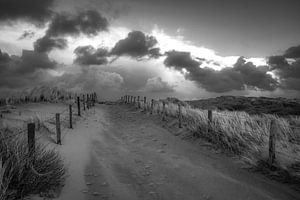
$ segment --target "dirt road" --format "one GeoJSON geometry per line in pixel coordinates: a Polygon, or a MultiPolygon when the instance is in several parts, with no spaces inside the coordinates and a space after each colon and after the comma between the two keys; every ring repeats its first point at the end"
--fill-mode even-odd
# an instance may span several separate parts
{"type": "Polygon", "coordinates": [[[142,113],[129,106],[119,106],[97,105],[89,114],[77,123],[75,128],[67,133],[60,148],[69,170],[69,176],[59,199],[109,199],[113,200],[158,199],[172,200],[229,199],[256,199],[300,199],[299,194],[282,184],[274,182],[258,174],[247,172],[230,158],[210,149],[205,142],[182,140],[182,131],[168,128],[173,122],[163,124],[158,117],[142,113]]]}

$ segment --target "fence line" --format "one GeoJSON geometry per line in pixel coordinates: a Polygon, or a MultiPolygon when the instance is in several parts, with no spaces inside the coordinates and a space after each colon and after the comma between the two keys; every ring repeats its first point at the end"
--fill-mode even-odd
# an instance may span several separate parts
{"type": "MultiPolygon", "coordinates": [[[[183,121],[187,120],[182,114],[182,106],[187,111],[186,107],[181,105],[181,102],[175,103],[171,103],[178,106],[177,110],[175,112],[171,112],[165,107],[169,107],[168,102],[163,100],[156,100],[152,99],[151,102],[147,102],[147,97],[141,98],[138,95],[137,100],[136,102],[134,97],[128,95],[124,95],[126,96],[121,97],[121,102],[127,104],[132,104],[138,109],[142,109],[143,113],[144,112],[150,111],[150,114],[153,114],[156,109],[157,113],[162,115],[162,121],[166,121],[166,117],[169,113],[177,118],[178,118],[178,128],[182,128],[183,121]],[[131,100],[134,99],[134,101],[131,100]]],[[[277,150],[276,152],[276,137],[274,136],[279,135],[279,129],[277,124],[274,119],[269,119],[269,124],[265,127],[268,128],[269,136],[269,145],[268,147],[269,151],[269,155],[268,162],[271,167],[275,162],[277,150]]],[[[230,117],[231,118],[248,120],[250,119],[242,116],[234,115],[230,115],[223,113],[218,112],[214,112],[211,110],[207,110],[207,132],[208,134],[211,130],[212,123],[214,123],[213,115],[230,117]]],[[[250,130],[238,128],[244,133],[253,134],[258,130],[250,130]]],[[[291,125],[287,125],[289,128],[300,129],[300,127],[291,125]]],[[[222,135],[223,133],[218,132],[222,135]]],[[[216,131],[218,130],[213,130],[216,131]]]]}
{"type": "MultiPolygon", "coordinates": [[[[1,142],[8,140],[21,134],[27,131],[28,139],[28,146],[30,155],[28,156],[33,156],[32,154],[35,150],[35,142],[41,138],[43,136],[36,137],[35,133],[35,129],[40,126],[40,124],[47,122],[49,122],[56,119],[56,122],[54,127],[50,129],[49,128],[45,126],[50,133],[54,133],[56,128],[56,134],[57,138],[56,143],[60,145],[63,138],[63,141],[67,133],[63,134],[67,128],[72,129],[73,127],[73,116],[75,109],[71,109],[73,105],[77,104],[77,107],[78,117],[81,117],[81,109],[80,107],[81,103],[90,106],[87,108],[91,109],[90,108],[95,106],[97,96],[95,92],[86,95],[90,97],[86,99],[85,98],[81,99],[80,100],[80,96],[77,97],[77,101],[76,101],[71,104],[69,104],[67,108],[51,117],[44,120],[39,120],[36,125],[36,123],[34,122],[30,122],[28,123],[26,128],[19,130],[17,133],[6,136],[1,137],[1,142]],[[65,112],[66,112],[69,111],[69,115],[62,117],[65,112]],[[61,125],[67,124],[67,127],[61,125]]],[[[6,131],[0,130],[0,134],[3,135],[5,134],[1,133],[6,131]]],[[[46,145],[48,146],[51,142],[50,142],[46,145]]],[[[1,163],[4,164],[4,162],[1,163]]]]}

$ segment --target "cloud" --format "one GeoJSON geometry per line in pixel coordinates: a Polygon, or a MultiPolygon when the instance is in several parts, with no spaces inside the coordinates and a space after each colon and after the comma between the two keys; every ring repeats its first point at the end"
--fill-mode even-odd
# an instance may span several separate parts
{"type": "Polygon", "coordinates": [[[234,90],[244,90],[247,88],[265,90],[275,90],[277,86],[277,82],[268,72],[268,66],[255,66],[252,62],[248,62],[241,56],[233,67],[226,67],[218,71],[211,68],[205,67],[201,67],[202,63],[194,59],[189,52],[171,51],[166,53],[167,57],[164,62],[166,66],[174,69],[183,73],[186,79],[194,81],[201,87],[205,89],[210,92],[215,92],[219,93],[226,92],[234,90]]]}
{"type": "Polygon", "coordinates": [[[106,31],[108,27],[108,22],[106,18],[101,15],[98,11],[94,10],[86,10],[88,11],[79,12],[78,15],[71,15],[66,13],[58,14],[57,14],[51,22],[46,33],[46,35],[54,37],[65,36],[79,36],[81,33],[89,36],[93,36],[97,35],[100,31],[106,31]]]}
{"type": "Polygon", "coordinates": [[[280,55],[278,56],[273,56],[269,57],[269,61],[268,62],[270,66],[273,73],[277,76],[281,83],[280,87],[284,89],[299,90],[300,90],[300,59],[296,59],[296,60],[289,63],[284,56],[280,55]]]}
{"type": "Polygon", "coordinates": [[[1,51],[1,48],[0,51],[0,64],[4,64],[9,62],[10,60],[10,56],[6,53],[1,51]]]}
{"type": "Polygon", "coordinates": [[[287,49],[283,54],[283,55],[270,56],[268,59],[268,63],[271,67],[271,71],[276,75],[279,80],[280,84],[280,87],[283,89],[296,90],[300,90],[300,45],[298,46],[294,46],[287,49]]]}
{"type": "Polygon", "coordinates": [[[37,52],[43,53],[45,52],[49,52],[53,49],[55,48],[58,49],[63,49],[67,47],[67,40],[62,38],[52,38],[46,35],[44,37],[40,38],[34,42],[34,50],[37,52]]]}
{"type": "Polygon", "coordinates": [[[75,63],[82,65],[98,65],[107,64],[108,60],[107,59],[108,52],[106,49],[100,48],[96,49],[92,46],[90,45],[86,45],[88,46],[80,46],[75,49],[74,52],[76,55],[74,62],[75,63]]]}
{"type": "Polygon", "coordinates": [[[300,45],[296,46],[294,46],[289,48],[285,51],[283,56],[286,58],[300,58],[300,45]]]}
{"type": "Polygon", "coordinates": [[[154,47],[157,43],[157,41],[155,37],[146,35],[142,32],[140,31],[133,31],[129,33],[128,33],[127,37],[124,39],[119,40],[112,49],[111,51],[111,55],[122,56],[128,56],[134,58],[141,58],[145,56],[149,56],[149,58],[156,58],[160,56],[159,49],[160,48],[154,48],[154,47]]]}
{"type": "Polygon", "coordinates": [[[174,86],[169,85],[169,83],[164,81],[163,81],[161,77],[153,77],[148,79],[146,84],[142,91],[154,93],[169,93],[174,91],[174,86]]]}
{"type": "Polygon", "coordinates": [[[268,63],[273,69],[280,68],[280,67],[288,65],[288,63],[284,56],[280,55],[281,56],[270,56],[268,59],[268,63]]]}
{"type": "Polygon", "coordinates": [[[46,71],[50,69],[56,69],[57,63],[50,60],[46,54],[37,53],[33,51],[23,50],[23,53],[21,57],[17,56],[10,56],[5,53],[0,53],[0,88],[20,88],[28,86],[32,86],[38,83],[46,80],[45,78],[47,75],[46,71]]]}
{"type": "Polygon", "coordinates": [[[101,15],[98,11],[94,10],[89,10],[80,12],[76,15],[72,15],[67,13],[56,14],[50,23],[45,35],[41,38],[40,38],[34,43],[34,47],[35,51],[40,52],[48,52],[55,48],[58,49],[63,49],[67,47],[67,40],[61,37],[72,36],[77,38],[80,34],[84,34],[88,36],[93,36],[97,35],[100,31],[106,31],[108,27],[108,22],[106,18],[101,15]]]}
{"type": "Polygon", "coordinates": [[[51,8],[53,4],[54,0],[1,0],[0,3],[0,21],[9,22],[9,23],[16,20],[23,20],[32,22],[36,24],[37,25],[43,25],[51,16],[53,12],[52,12],[51,8]]]}
{"type": "Polygon", "coordinates": [[[19,40],[28,39],[26,38],[31,39],[33,36],[34,38],[35,32],[29,30],[25,30],[22,34],[18,39],[19,40]]]}
{"type": "Polygon", "coordinates": [[[173,51],[166,52],[167,57],[164,62],[165,65],[169,67],[171,66],[175,68],[176,70],[181,71],[183,68],[189,71],[189,69],[191,70],[200,66],[201,62],[198,61],[192,58],[190,52],[185,52],[177,51],[173,50],[173,51]]]}
{"type": "Polygon", "coordinates": [[[85,93],[94,91],[97,92],[99,99],[108,99],[119,98],[122,91],[122,85],[124,82],[123,77],[119,74],[115,72],[110,72],[104,71],[96,67],[91,67],[84,70],[80,70],[79,73],[66,73],[59,77],[57,77],[52,80],[52,84],[65,89],[76,92],[85,92],[85,93]]]}

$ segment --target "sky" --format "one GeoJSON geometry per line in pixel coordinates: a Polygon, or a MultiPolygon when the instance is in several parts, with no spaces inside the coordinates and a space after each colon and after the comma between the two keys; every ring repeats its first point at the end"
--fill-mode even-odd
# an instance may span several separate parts
{"type": "Polygon", "coordinates": [[[0,0],[0,96],[4,96],[42,85],[55,86],[76,92],[96,91],[100,99],[107,100],[117,99],[126,94],[137,95],[146,95],[152,98],[176,97],[187,100],[214,97],[224,95],[259,96],[300,98],[300,12],[298,12],[300,1],[296,0],[154,0],[24,0],[0,0]]]}

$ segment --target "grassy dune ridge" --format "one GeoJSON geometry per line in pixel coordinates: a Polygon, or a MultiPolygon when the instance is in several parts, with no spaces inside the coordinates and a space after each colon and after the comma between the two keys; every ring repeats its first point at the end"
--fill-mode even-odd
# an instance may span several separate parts
{"type": "MultiPolygon", "coordinates": [[[[239,156],[245,162],[253,166],[258,166],[262,163],[267,163],[268,157],[269,137],[271,122],[273,119],[277,130],[276,133],[276,161],[275,166],[283,170],[288,173],[288,176],[292,176],[300,180],[300,118],[296,116],[282,117],[270,114],[252,115],[242,111],[220,111],[214,110],[211,124],[208,123],[208,111],[206,110],[194,108],[183,102],[172,102],[165,100],[166,104],[166,113],[169,118],[178,118],[178,103],[182,104],[182,118],[184,127],[199,137],[204,138],[215,145],[217,147],[239,156]]],[[[154,114],[163,113],[163,101],[159,100],[154,103],[154,114]]],[[[151,103],[146,104],[147,109],[150,109],[151,103]]],[[[145,104],[141,103],[141,107],[144,108],[145,104]]]]}

